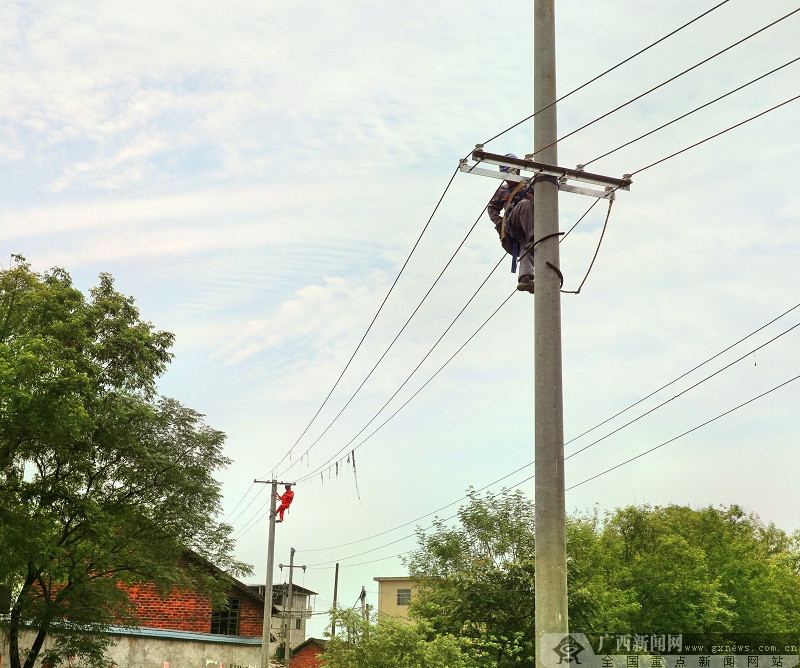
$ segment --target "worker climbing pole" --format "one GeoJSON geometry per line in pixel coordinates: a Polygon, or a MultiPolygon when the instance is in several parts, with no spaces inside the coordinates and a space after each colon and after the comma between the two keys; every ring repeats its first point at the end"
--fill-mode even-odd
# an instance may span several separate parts
{"type": "Polygon", "coordinates": [[[284,484],[285,490],[283,495],[274,494],[273,496],[281,502],[280,506],[272,513],[272,518],[277,514],[278,518],[274,522],[279,523],[284,522],[284,513],[289,509],[294,497],[294,493],[291,489],[291,484],[284,484]]]}

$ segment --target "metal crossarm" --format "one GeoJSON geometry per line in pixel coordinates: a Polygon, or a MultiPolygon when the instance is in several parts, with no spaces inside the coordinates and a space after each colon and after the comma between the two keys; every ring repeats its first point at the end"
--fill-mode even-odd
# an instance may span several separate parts
{"type": "Polygon", "coordinates": [[[613,200],[616,190],[630,190],[631,178],[615,178],[574,169],[540,163],[532,160],[508,157],[504,155],[488,153],[477,147],[471,156],[475,163],[471,166],[465,158],[459,165],[460,171],[508,181],[527,182],[540,175],[557,177],[560,190],[613,200]],[[521,170],[519,175],[509,172],[503,172],[481,168],[482,163],[521,170]],[[604,187],[604,192],[569,184],[568,180],[604,187]],[[529,177],[521,172],[532,172],[529,177]]]}

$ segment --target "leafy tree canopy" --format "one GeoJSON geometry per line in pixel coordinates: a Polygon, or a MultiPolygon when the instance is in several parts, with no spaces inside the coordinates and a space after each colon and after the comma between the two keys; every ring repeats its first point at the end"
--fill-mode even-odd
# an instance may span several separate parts
{"type": "Polygon", "coordinates": [[[58,641],[46,659],[54,666],[66,656],[79,654],[88,665],[99,662],[107,642],[102,634],[85,632],[88,627],[98,631],[112,623],[135,623],[130,604],[119,583],[154,582],[164,594],[176,587],[197,587],[220,602],[228,583],[202,564],[204,558],[236,576],[250,569],[231,557],[230,527],[213,520],[220,508],[220,487],[213,474],[228,463],[222,452],[224,434],[207,426],[200,414],[156,393],[156,381],[171,359],[172,334],[157,330],[141,319],[132,299],[115,291],[111,276],[104,274],[87,296],[74,287],[67,272],[57,268],[39,275],[23,262],[0,273],[0,586],[10,644],[12,668],[32,667],[48,634],[58,641]],[[19,648],[19,632],[25,625],[37,630],[36,640],[27,653],[19,648]],[[179,563],[188,548],[203,558],[179,563]]]}
{"type": "Polygon", "coordinates": [[[321,657],[326,668],[440,668],[444,666],[451,668],[475,668],[479,665],[467,654],[461,650],[462,641],[453,636],[440,634],[430,638],[422,626],[413,626],[393,618],[387,617],[364,619],[359,611],[338,609],[332,613],[336,619],[337,634],[329,640],[325,653],[321,657]]]}
{"type": "MultiPolygon", "coordinates": [[[[800,628],[800,533],[791,536],[735,506],[699,509],[673,505],[662,507],[639,506],[620,509],[601,519],[595,514],[569,516],[567,523],[569,626],[572,631],[591,634],[610,633],[741,633],[792,632],[800,628]]],[[[409,606],[411,616],[424,624],[430,637],[447,634],[466,639],[465,650],[485,666],[535,666],[534,505],[522,492],[505,490],[495,496],[468,491],[468,503],[460,509],[455,527],[437,519],[429,532],[418,531],[419,548],[405,562],[420,588],[409,606]]]]}

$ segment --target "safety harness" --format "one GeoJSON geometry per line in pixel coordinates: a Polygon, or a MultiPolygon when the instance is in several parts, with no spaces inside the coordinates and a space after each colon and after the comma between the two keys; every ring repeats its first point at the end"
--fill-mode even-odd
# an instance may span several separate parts
{"type": "MultiPolygon", "coordinates": [[[[515,204],[514,199],[518,192],[527,184],[521,181],[510,193],[506,204],[504,208],[503,216],[501,225],[500,236],[501,242],[506,236],[506,218],[515,204]]],[[[516,238],[512,238],[512,245],[511,253],[512,261],[511,272],[516,273],[520,247],[519,242],[516,238]]]]}

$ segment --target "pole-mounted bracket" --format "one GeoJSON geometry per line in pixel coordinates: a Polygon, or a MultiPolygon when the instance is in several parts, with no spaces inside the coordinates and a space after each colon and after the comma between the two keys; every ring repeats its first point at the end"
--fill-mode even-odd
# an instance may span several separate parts
{"type": "Polygon", "coordinates": [[[532,155],[527,155],[524,159],[508,157],[504,155],[494,154],[483,151],[482,145],[477,145],[471,156],[474,164],[470,165],[467,158],[460,160],[459,171],[509,181],[527,183],[539,176],[549,176],[557,178],[559,190],[612,200],[617,190],[630,190],[631,180],[627,175],[621,179],[587,172],[580,168],[574,169],[550,165],[531,160],[532,155]],[[490,170],[479,167],[482,163],[519,170],[520,174],[490,170]],[[604,187],[603,191],[568,184],[569,180],[604,187]],[[530,176],[524,175],[523,172],[531,172],[530,176]]]}

